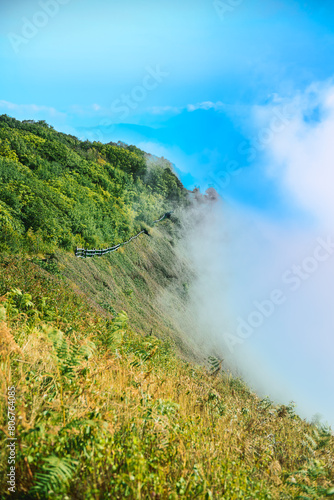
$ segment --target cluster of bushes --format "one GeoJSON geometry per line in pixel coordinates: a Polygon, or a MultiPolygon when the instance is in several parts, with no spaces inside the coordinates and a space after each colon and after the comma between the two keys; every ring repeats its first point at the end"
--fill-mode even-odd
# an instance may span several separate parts
{"type": "Polygon", "coordinates": [[[51,251],[58,247],[69,250],[76,246],[99,247],[123,241],[140,229],[143,222],[150,224],[159,215],[186,200],[186,191],[170,168],[157,164],[148,168],[144,153],[134,146],[104,144],[97,142],[81,141],[73,136],[57,132],[43,121],[38,122],[26,121],[21,122],[2,114],[0,118],[0,250],[15,251],[22,249],[32,253],[51,251]]]}

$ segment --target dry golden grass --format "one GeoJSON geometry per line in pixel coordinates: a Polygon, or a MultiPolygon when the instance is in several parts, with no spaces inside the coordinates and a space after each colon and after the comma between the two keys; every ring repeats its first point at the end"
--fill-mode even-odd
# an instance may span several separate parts
{"type": "MultiPolygon", "coordinates": [[[[6,402],[7,387],[15,385],[17,392],[17,485],[19,498],[132,499],[211,499],[259,499],[326,498],[333,493],[334,463],[334,449],[333,436],[325,430],[304,421],[295,415],[291,406],[276,407],[269,400],[260,400],[243,382],[224,371],[213,377],[206,367],[186,362],[179,357],[175,345],[171,340],[142,335],[129,327],[126,315],[120,314],[112,320],[107,313],[103,318],[91,302],[71,291],[67,281],[50,277],[35,266],[16,260],[6,260],[0,271],[2,281],[11,292],[2,303],[1,326],[2,337],[6,350],[0,365],[1,389],[1,427],[5,438],[7,425],[6,402]]],[[[7,452],[3,445],[1,453],[1,489],[6,492],[7,452]]]]}

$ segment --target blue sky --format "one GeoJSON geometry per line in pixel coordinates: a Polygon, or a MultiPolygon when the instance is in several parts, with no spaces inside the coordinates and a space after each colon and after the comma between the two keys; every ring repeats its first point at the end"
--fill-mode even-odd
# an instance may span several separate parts
{"type": "MultiPolygon", "coordinates": [[[[2,75],[0,82],[0,112],[21,119],[43,119],[58,129],[80,137],[103,141],[120,140],[137,145],[146,151],[171,159],[186,187],[213,185],[242,218],[245,211],[256,229],[248,241],[248,250],[257,262],[262,260],[261,250],[254,242],[263,223],[272,237],[268,252],[278,263],[274,271],[260,267],[258,273],[265,276],[254,293],[264,293],[286,267],[291,264],[296,255],[307,256],[307,251],[292,243],[291,230],[304,245],[329,228],[326,214],[331,214],[331,193],[322,198],[322,185],[315,193],[317,157],[329,168],[321,133],[325,126],[330,138],[331,124],[331,93],[334,70],[334,5],[332,1],[254,0],[159,0],[90,1],[86,0],[2,0],[0,10],[0,52],[2,75]],[[302,152],[318,135],[307,157],[317,152],[305,178],[298,168],[302,152]],[[275,243],[277,234],[281,235],[281,246],[275,243]]],[[[325,372],[313,394],[324,414],[334,422],[334,408],[327,400],[327,384],[321,393],[318,388],[329,374],[325,372]]],[[[321,278],[306,300],[332,292],[327,282],[321,278]]],[[[273,332],[283,324],[291,338],[288,326],[294,310],[292,302],[286,317],[272,325],[273,332]]],[[[254,344],[254,349],[268,357],[279,336],[271,343],[254,344]]],[[[247,295],[242,277],[238,277],[237,291],[248,305],[251,293],[247,295]]],[[[305,373],[312,347],[310,343],[308,354],[301,358],[296,369],[305,373]]],[[[308,393],[302,379],[295,386],[296,391],[308,393]]],[[[302,323],[303,303],[295,306],[302,323]]],[[[328,327],[334,325],[334,318],[328,317],[328,327]]],[[[332,339],[325,351],[334,348],[332,339]]],[[[324,300],[319,310],[323,319],[324,300]]],[[[247,281],[246,263],[242,268],[247,281]]],[[[277,359],[271,359],[278,370],[277,359]]],[[[313,362],[320,367],[319,358],[313,362]]]]}
{"type": "MultiPolygon", "coordinates": [[[[243,128],[253,105],[267,102],[275,94],[287,96],[308,86],[312,81],[330,78],[334,70],[333,6],[330,1],[310,2],[243,0],[231,2],[198,0],[180,2],[163,0],[159,2],[126,0],[122,2],[99,0],[95,2],[73,0],[7,1],[2,2],[0,50],[3,77],[0,84],[2,104],[0,111],[22,118],[44,118],[57,128],[83,136],[99,137],[103,140],[123,140],[147,146],[153,153],[162,151],[176,164],[182,179],[188,186],[199,185],[204,188],[224,170],[224,162],[231,160],[239,162],[241,168],[247,168],[247,161],[237,152],[243,133],[249,141],[249,131],[243,128]],[[164,74],[153,88],[140,93],[143,82],[149,71],[157,68],[164,74]],[[134,92],[137,99],[129,106],[122,101],[134,92]],[[128,109],[125,113],[120,111],[120,105],[128,109]]],[[[237,177],[224,190],[224,194],[251,204],[257,203],[268,210],[276,210],[281,197],[274,186],[245,187],[242,175],[237,177]]]]}

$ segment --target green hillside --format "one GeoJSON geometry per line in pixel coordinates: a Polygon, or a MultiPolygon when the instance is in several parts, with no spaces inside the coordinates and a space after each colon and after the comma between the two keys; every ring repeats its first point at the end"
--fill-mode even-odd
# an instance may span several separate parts
{"type": "Polygon", "coordinates": [[[42,122],[35,123],[30,121],[20,122],[3,114],[0,118],[0,250],[24,250],[32,252],[51,252],[58,248],[70,250],[76,246],[93,247],[99,248],[124,241],[168,210],[185,202],[186,192],[179,180],[168,166],[156,164],[147,165],[144,152],[133,146],[83,142],[72,136],[56,132],[53,128],[42,122]]]}
{"type": "Polygon", "coordinates": [[[295,414],[292,404],[276,405],[267,398],[261,399],[241,380],[233,376],[219,359],[203,344],[199,350],[188,334],[196,325],[187,307],[191,285],[196,273],[181,241],[183,236],[179,219],[190,203],[201,203],[200,195],[192,202],[166,160],[147,161],[147,155],[133,146],[82,142],[73,137],[56,132],[44,123],[19,122],[4,116],[0,120],[0,225],[0,380],[1,388],[0,411],[1,446],[0,457],[0,498],[44,499],[140,499],[145,500],[208,499],[320,499],[334,497],[334,440],[331,430],[322,425],[308,423],[295,414]],[[114,253],[90,259],[76,258],[73,251],[76,246],[103,247],[124,241],[143,227],[147,233],[114,253]],[[8,445],[15,435],[15,489],[8,491],[9,453],[8,445]],[[172,218],[152,226],[153,220],[166,211],[176,209],[172,218]]]}

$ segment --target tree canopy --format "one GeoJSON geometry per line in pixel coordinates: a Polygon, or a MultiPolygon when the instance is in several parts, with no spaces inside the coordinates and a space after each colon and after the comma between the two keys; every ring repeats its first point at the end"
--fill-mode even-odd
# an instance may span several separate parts
{"type": "Polygon", "coordinates": [[[33,251],[49,251],[58,247],[69,250],[76,246],[100,247],[123,241],[140,229],[143,223],[151,224],[158,215],[186,201],[186,191],[166,161],[148,164],[145,153],[134,145],[82,141],[71,135],[58,132],[43,121],[36,122],[29,120],[21,122],[2,114],[0,123],[0,249],[15,251],[24,248],[33,251]]]}

